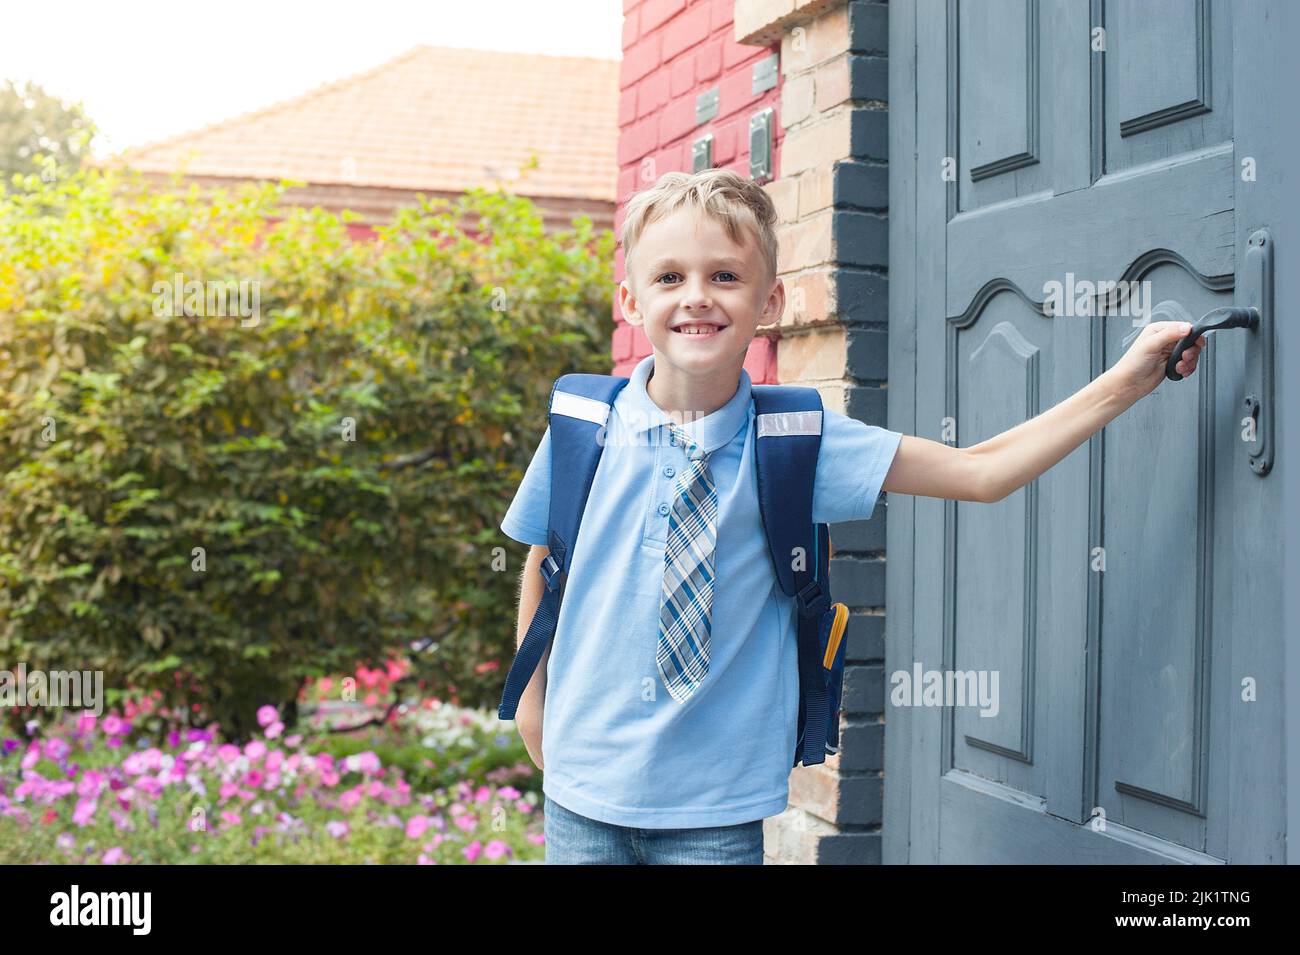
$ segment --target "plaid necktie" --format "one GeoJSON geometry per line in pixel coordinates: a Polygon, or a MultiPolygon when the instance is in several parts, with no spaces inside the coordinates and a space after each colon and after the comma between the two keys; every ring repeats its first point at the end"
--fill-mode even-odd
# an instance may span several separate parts
{"type": "Polygon", "coordinates": [[[717,516],[717,495],[705,453],[678,426],[670,425],[672,433],[686,451],[691,466],[680,474],[672,507],[666,545],[657,663],[664,686],[677,702],[685,702],[693,693],[708,672],[717,516]]]}

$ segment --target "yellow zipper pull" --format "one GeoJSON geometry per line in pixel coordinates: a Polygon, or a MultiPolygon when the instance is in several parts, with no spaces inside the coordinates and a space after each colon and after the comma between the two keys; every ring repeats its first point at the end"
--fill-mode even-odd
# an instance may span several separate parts
{"type": "Polygon", "coordinates": [[[849,612],[846,604],[835,602],[832,608],[835,612],[835,616],[833,620],[823,661],[823,668],[829,670],[833,668],[834,660],[847,623],[849,612]]]}

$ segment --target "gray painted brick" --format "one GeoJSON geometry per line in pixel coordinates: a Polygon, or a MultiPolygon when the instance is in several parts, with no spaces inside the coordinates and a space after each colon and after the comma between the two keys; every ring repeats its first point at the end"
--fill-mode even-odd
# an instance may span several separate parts
{"type": "Polygon", "coordinates": [[[830,525],[832,548],[832,561],[841,555],[864,552],[883,550],[886,545],[885,528],[887,513],[884,496],[876,505],[876,509],[870,520],[850,521],[830,525]]]}
{"type": "Polygon", "coordinates": [[[863,386],[848,388],[846,398],[846,414],[850,417],[881,427],[887,427],[887,394],[884,388],[863,386]]]}
{"type": "Polygon", "coordinates": [[[846,558],[830,560],[830,589],[836,600],[852,607],[870,606],[874,607],[883,606],[885,591],[885,560],[877,559],[846,558]]]}
{"type": "Polygon", "coordinates": [[[889,192],[888,165],[845,160],[835,164],[833,182],[833,201],[836,208],[854,207],[884,211],[888,209],[889,192]]]}
{"type": "Polygon", "coordinates": [[[851,54],[849,63],[850,75],[850,97],[855,100],[869,100],[888,101],[888,61],[886,57],[851,54]]]}
{"type": "Polygon", "coordinates": [[[884,274],[842,268],[837,270],[835,277],[839,317],[847,326],[871,323],[885,324],[888,320],[888,279],[884,274]]]}
{"type": "Polygon", "coordinates": [[[882,861],[882,836],[879,830],[873,831],[840,833],[824,837],[818,841],[816,865],[880,865],[882,861]]]}
{"type": "Polygon", "coordinates": [[[884,712],[886,697],[885,673],[883,665],[873,664],[851,664],[845,666],[841,709],[847,714],[872,714],[884,712]]]}
{"type": "Polygon", "coordinates": [[[865,2],[854,0],[849,7],[850,50],[856,51],[887,54],[889,34],[888,27],[888,8],[886,4],[865,2]]]}
{"type": "Polygon", "coordinates": [[[845,719],[841,722],[839,766],[842,772],[880,771],[884,770],[884,755],[885,727],[883,723],[845,719]]]}
{"type": "Polygon", "coordinates": [[[854,110],[850,120],[850,155],[855,158],[885,161],[888,157],[888,112],[882,109],[860,108],[854,110]]]}
{"type": "Polygon", "coordinates": [[[863,266],[886,266],[888,262],[888,218],[875,214],[846,210],[835,210],[832,219],[832,241],[834,245],[836,262],[845,264],[863,266]]]}
{"type": "MultiPolygon", "coordinates": [[[[885,616],[878,614],[850,613],[845,635],[846,644],[845,651],[846,662],[883,661],[885,654],[885,616]]],[[[839,595],[835,593],[835,599],[840,600],[839,595]]]]}
{"type": "Polygon", "coordinates": [[[845,776],[839,782],[840,802],[838,808],[838,819],[833,821],[840,825],[879,825],[882,819],[883,801],[883,779],[875,776],[845,776]]]}
{"type": "Polygon", "coordinates": [[[862,380],[888,381],[888,333],[886,328],[854,328],[847,330],[847,375],[862,380]]]}

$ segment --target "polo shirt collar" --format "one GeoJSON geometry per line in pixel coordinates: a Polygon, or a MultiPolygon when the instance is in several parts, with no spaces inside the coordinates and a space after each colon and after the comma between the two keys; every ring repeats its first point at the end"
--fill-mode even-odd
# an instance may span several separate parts
{"type": "MultiPolygon", "coordinates": [[[[751,401],[751,378],[742,366],[736,391],[726,404],[708,415],[697,418],[679,426],[707,455],[727,444],[747,422],[751,401]]],[[[654,364],[654,353],[644,357],[635,367],[620,397],[626,397],[627,407],[619,410],[625,418],[627,429],[634,435],[660,427],[675,424],[669,416],[655,404],[648,394],[646,385],[654,364]]]]}

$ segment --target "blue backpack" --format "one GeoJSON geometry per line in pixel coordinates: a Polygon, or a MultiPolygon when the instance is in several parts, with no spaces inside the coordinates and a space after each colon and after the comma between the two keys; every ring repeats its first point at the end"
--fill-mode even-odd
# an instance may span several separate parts
{"type": "MultiPolygon", "coordinates": [[[[813,765],[838,752],[838,715],[843,683],[844,632],[849,610],[843,603],[832,603],[829,592],[830,537],[828,525],[812,523],[812,499],[816,464],[821,438],[822,405],[819,393],[812,387],[756,385],[751,387],[756,413],[757,481],[760,509],[777,580],[783,592],[796,600],[798,660],[800,695],[798,732],[792,765],[813,765]]],[[[553,638],[581,519],[604,445],[605,426],[615,398],[628,381],[627,377],[574,373],[557,378],[550,396],[551,488],[548,530],[548,554],[540,567],[546,589],[508,673],[498,713],[500,720],[513,720],[520,697],[553,638]]]]}

